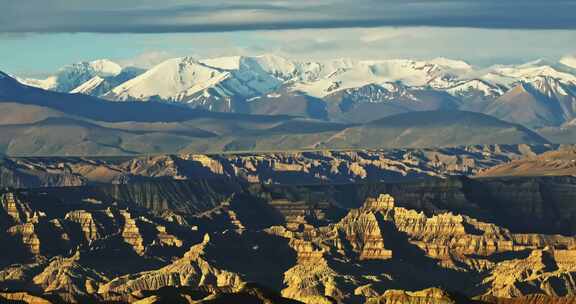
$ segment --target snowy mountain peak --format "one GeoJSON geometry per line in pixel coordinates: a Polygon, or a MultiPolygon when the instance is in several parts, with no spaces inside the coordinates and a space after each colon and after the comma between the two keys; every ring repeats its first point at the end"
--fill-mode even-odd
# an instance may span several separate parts
{"type": "Polygon", "coordinates": [[[231,56],[227,57],[219,57],[199,60],[199,62],[203,64],[217,69],[228,70],[238,70],[240,67],[240,62],[242,57],[238,56],[231,56]]]}
{"type": "Polygon", "coordinates": [[[247,98],[263,95],[277,88],[282,83],[250,58],[238,57],[224,57],[204,60],[200,60],[190,57],[182,57],[180,58],[170,59],[113,89],[106,97],[111,99],[128,100],[149,100],[156,99],[175,102],[193,102],[197,96],[209,88],[216,90],[220,96],[239,96],[247,98]]]}
{"type": "Polygon", "coordinates": [[[60,75],[70,77],[70,75],[76,75],[84,73],[102,77],[111,76],[116,76],[122,71],[122,67],[118,64],[107,59],[100,59],[93,61],[88,61],[80,62],[69,65],[62,68],[58,71],[57,75],[60,75]]]}
{"type": "Polygon", "coordinates": [[[111,77],[116,76],[122,72],[122,67],[118,64],[107,59],[100,59],[100,60],[80,62],[61,67],[55,75],[42,79],[18,78],[19,81],[27,85],[37,87],[48,90],[52,90],[62,92],[69,92],[95,76],[104,77],[111,77]]]}
{"type": "Polygon", "coordinates": [[[446,92],[454,96],[465,96],[473,94],[480,94],[485,97],[496,97],[500,96],[504,94],[504,89],[498,86],[482,80],[478,79],[472,79],[458,82],[453,86],[447,89],[446,88],[446,92]]]}
{"type": "Polygon", "coordinates": [[[34,87],[41,88],[47,90],[56,90],[57,85],[58,81],[58,77],[54,76],[51,76],[44,79],[22,78],[17,78],[18,81],[23,84],[34,87]]]}
{"type": "Polygon", "coordinates": [[[266,54],[267,55],[251,56],[242,56],[220,57],[200,60],[201,63],[214,68],[230,71],[244,71],[249,70],[262,73],[266,73],[277,78],[285,81],[298,76],[297,67],[298,63],[279,56],[266,54]]]}
{"type": "Polygon", "coordinates": [[[570,96],[569,90],[566,85],[562,83],[557,79],[552,77],[546,76],[541,76],[533,79],[529,82],[525,83],[529,86],[529,89],[534,89],[544,95],[550,98],[561,98],[566,96],[570,96]]]}
{"type": "Polygon", "coordinates": [[[243,67],[251,69],[254,68],[260,69],[264,72],[268,73],[278,78],[285,80],[295,77],[304,72],[303,70],[298,68],[300,63],[292,61],[282,57],[275,55],[259,55],[261,56],[249,57],[243,57],[241,64],[243,67]]]}
{"type": "MultiPolygon", "coordinates": [[[[416,100],[423,108],[430,109],[441,107],[455,108],[457,104],[469,106],[473,110],[482,110],[485,105],[506,96],[503,100],[527,97],[544,100],[549,104],[551,100],[560,101],[565,108],[572,108],[576,90],[576,70],[558,62],[539,60],[519,65],[503,65],[480,69],[463,61],[444,58],[428,60],[394,59],[372,60],[358,60],[346,58],[311,61],[289,59],[279,56],[267,54],[256,56],[234,56],[203,59],[192,57],[184,57],[168,59],[147,71],[130,71],[109,60],[104,59],[70,65],[62,69],[55,75],[43,80],[18,80],[28,84],[53,90],[91,95],[119,101],[149,101],[176,102],[215,111],[241,109],[247,102],[258,99],[271,100],[273,96],[304,96],[327,100],[331,98],[343,98],[349,102],[370,107],[388,107],[389,105],[373,105],[377,103],[402,101],[401,107],[410,106],[416,103],[404,101],[416,100]]],[[[287,97],[285,103],[293,100],[287,97]]]]}
{"type": "Polygon", "coordinates": [[[90,95],[97,88],[102,85],[105,80],[105,79],[99,76],[94,76],[94,77],[87,81],[82,84],[71,91],[69,92],[72,93],[77,93],[86,94],[90,95]]]}
{"type": "Polygon", "coordinates": [[[372,83],[358,88],[344,89],[343,94],[348,101],[348,102],[359,103],[379,103],[396,100],[411,101],[417,100],[417,98],[412,94],[407,86],[399,82],[384,82],[386,83],[376,84],[372,83]]]}
{"type": "Polygon", "coordinates": [[[138,76],[126,82],[115,88],[109,93],[107,97],[122,100],[148,100],[156,98],[172,101],[182,101],[195,93],[203,90],[227,78],[230,74],[203,64],[191,57],[182,57],[167,60],[138,76]]]}
{"type": "Polygon", "coordinates": [[[561,70],[560,68],[545,64],[546,65],[539,65],[534,62],[516,66],[495,66],[482,76],[483,79],[510,87],[521,81],[529,82],[540,77],[550,77],[558,80],[563,83],[572,84],[576,84],[576,75],[571,73],[568,71],[561,70]]]}
{"type": "Polygon", "coordinates": [[[464,61],[458,60],[454,60],[442,57],[438,57],[429,61],[429,63],[437,65],[444,67],[451,68],[457,70],[470,70],[473,68],[469,64],[464,61]]]}
{"type": "Polygon", "coordinates": [[[106,59],[99,59],[101,60],[97,60],[89,62],[89,64],[94,70],[97,74],[99,76],[115,76],[121,73],[122,71],[122,67],[118,64],[110,60],[106,59]]]}

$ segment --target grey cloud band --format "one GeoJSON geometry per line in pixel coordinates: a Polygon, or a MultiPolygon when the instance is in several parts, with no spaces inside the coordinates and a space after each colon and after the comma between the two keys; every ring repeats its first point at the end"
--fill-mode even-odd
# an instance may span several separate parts
{"type": "Polygon", "coordinates": [[[344,1],[339,0],[245,1],[216,1],[210,2],[169,0],[165,1],[138,1],[134,0],[116,1],[103,0],[96,3],[74,0],[3,0],[0,16],[0,33],[20,33],[33,32],[48,33],[71,32],[132,33],[171,33],[245,31],[256,30],[322,28],[374,27],[383,26],[421,26],[532,29],[576,29],[576,19],[573,14],[576,8],[576,1],[558,0],[537,1],[533,0],[474,0],[403,0],[366,0],[344,1]]]}

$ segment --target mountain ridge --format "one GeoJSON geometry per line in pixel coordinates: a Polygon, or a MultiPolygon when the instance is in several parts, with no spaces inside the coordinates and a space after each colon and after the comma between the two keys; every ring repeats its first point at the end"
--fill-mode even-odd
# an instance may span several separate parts
{"type": "Polygon", "coordinates": [[[430,111],[426,112],[406,112],[400,118],[392,116],[391,120],[406,120],[412,123],[402,127],[374,128],[375,123],[359,124],[343,124],[285,116],[255,115],[231,113],[220,113],[193,109],[165,103],[112,102],[80,94],[70,94],[48,91],[23,85],[7,76],[0,80],[0,103],[11,112],[0,114],[0,132],[0,152],[16,155],[117,155],[152,153],[165,153],[292,150],[330,148],[379,147],[383,148],[400,147],[452,146],[467,144],[526,143],[537,144],[548,143],[545,139],[524,128],[479,113],[430,111]],[[426,116],[438,126],[445,124],[440,137],[430,135],[427,126],[418,123],[426,116]],[[477,119],[470,122],[453,121],[447,125],[446,116],[465,116],[474,115],[477,119]],[[370,136],[365,136],[363,141],[357,141],[359,132],[369,132],[370,136]],[[468,137],[460,135],[463,126],[471,131],[468,137]],[[499,121],[497,125],[488,126],[483,121],[499,121]],[[470,136],[474,133],[487,135],[481,138],[470,136]],[[413,142],[398,138],[412,138],[413,142]],[[440,140],[436,144],[432,138],[440,140]]]}
{"type": "MultiPolygon", "coordinates": [[[[485,113],[510,122],[523,124],[530,127],[558,127],[576,118],[576,69],[566,64],[566,60],[556,62],[541,60],[515,65],[496,65],[486,68],[474,67],[462,61],[440,58],[429,60],[390,59],[379,60],[329,59],[318,61],[294,60],[274,55],[221,57],[204,59],[191,57],[184,57],[168,59],[146,71],[127,73],[127,66],[116,72],[124,77],[102,77],[90,68],[85,76],[77,76],[86,80],[68,91],[101,97],[115,101],[149,101],[180,104],[185,106],[216,112],[229,112],[249,114],[291,114],[337,122],[362,122],[408,111],[440,109],[456,100],[456,109],[485,113]],[[522,113],[523,109],[510,109],[500,101],[509,96],[519,86],[531,87],[538,96],[533,96],[536,100],[527,111],[534,112],[528,120],[522,113]],[[360,106],[354,113],[346,113],[330,105],[337,96],[349,95],[351,99],[386,106],[360,106]],[[290,108],[290,103],[302,102],[302,97],[320,102],[312,112],[303,109],[296,111],[290,108]],[[552,113],[538,113],[543,109],[537,104],[560,107],[552,113]],[[363,92],[367,86],[384,93],[366,97],[363,92]],[[413,99],[419,99],[421,106],[410,105],[413,99]],[[274,105],[274,101],[281,101],[286,104],[278,107],[274,105]],[[550,115],[558,116],[551,120],[550,115]]],[[[517,103],[522,103],[524,97],[512,95],[517,103]]],[[[96,63],[83,63],[89,66],[96,63]]]]}

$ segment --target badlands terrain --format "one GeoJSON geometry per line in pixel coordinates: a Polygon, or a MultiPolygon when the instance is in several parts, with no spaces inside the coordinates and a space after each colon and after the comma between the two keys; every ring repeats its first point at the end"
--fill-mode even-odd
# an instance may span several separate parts
{"type": "Polygon", "coordinates": [[[576,208],[575,146],[541,145],[480,145],[452,148],[216,154],[195,154],[109,157],[4,157],[0,169],[0,240],[6,250],[0,251],[0,301],[12,303],[573,303],[576,299],[576,208]]]}

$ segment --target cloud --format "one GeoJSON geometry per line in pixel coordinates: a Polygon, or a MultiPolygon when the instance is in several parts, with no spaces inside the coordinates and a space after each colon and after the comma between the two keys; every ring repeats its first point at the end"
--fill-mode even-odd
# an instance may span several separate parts
{"type": "Polygon", "coordinates": [[[567,55],[562,57],[560,61],[563,64],[572,68],[576,69],[576,54],[572,55],[567,55]]]}
{"type": "Polygon", "coordinates": [[[140,54],[134,57],[122,60],[118,60],[118,63],[123,66],[129,66],[143,68],[148,69],[161,62],[173,57],[178,56],[168,51],[148,51],[140,54]]]}
{"type": "Polygon", "coordinates": [[[364,43],[370,44],[372,43],[376,43],[393,39],[398,38],[404,37],[411,34],[409,31],[404,31],[396,29],[394,30],[383,30],[380,28],[370,28],[372,29],[367,29],[360,35],[359,40],[364,43]]]}
{"type": "Polygon", "coordinates": [[[573,13],[576,9],[576,2],[571,0],[365,0],[302,0],[280,1],[248,0],[225,1],[221,0],[201,1],[166,0],[162,1],[142,0],[106,0],[94,1],[72,0],[2,0],[2,12],[0,16],[0,33],[50,33],[73,32],[118,33],[192,33],[288,29],[369,27],[390,26],[426,26],[525,29],[576,29],[576,20],[573,13]]]}
{"type": "Polygon", "coordinates": [[[252,32],[245,35],[247,41],[256,41],[261,45],[266,45],[268,50],[282,56],[319,60],[329,58],[351,57],[357,59],[384,59],[389,58],[426,59],[441,57],[465,60],[472,64],[483,66],[494,64],[520,63],[541,58],[552,60],[557,60],[564,55],[574,53],[576,42],[576,32],[564,30],[524,30],[421,27],[404,27],[398,28],[385,27],[381,28],[359,28],[308,30],[290,30],[279,32],[252,32]]]}
{"type": "Polygon", "coordinates": [[[538,59],[558,60],[566,54],[575,54],[576,30],[526,30],[453,28],[437,27],[382,27],[376,28],[309,29],[273,31],[254,31],[210,33],[144,34],[102,34],[96,33],[33,35],[24,35],[19,39],[0,39],[0,58],[6,58],[0,64],[0,69],[18,75],[54,71],[63,65],[78,61],[108,58],[126,65],[150,66],[169,57],[191,56],[200,58],[242,55],[257,55],[267,53],[303,60],[320,60],[332,58],[377,59],[395,58],[426,59],[441,57],[465,60],[472,64],[483,66],[494,64],[520,63],[538,59]]]}

